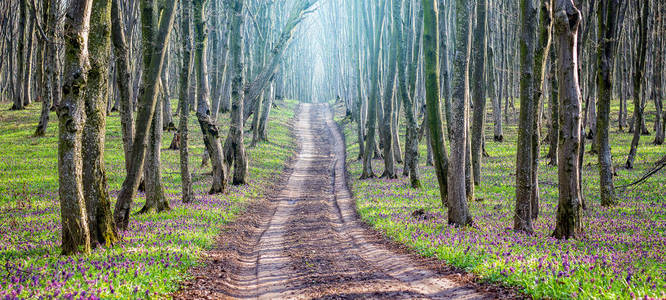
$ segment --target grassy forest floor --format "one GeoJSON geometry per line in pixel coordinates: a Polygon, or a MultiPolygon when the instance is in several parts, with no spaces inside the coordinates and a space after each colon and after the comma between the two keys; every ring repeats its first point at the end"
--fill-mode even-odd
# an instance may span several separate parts
{"type": "MultiPolygon", "coordinates": [[[[455,228],[448,225],[446,209],[441,205],[436,177],[432,167],[425,167],[426,143],[420,143],[421,189],[411,189],[407,178],[359,180],[362,163],[356,159],[358,155],[355,123],[349,123],[338,109],[337,120],[344,125],[347,147],[347,163],[358,212],[363,220],[392,239],[409,247],[424,256],[437,258],[473,273],[481,280],[495,282],[517,287],[534,298],[590,298],[613,299],[619,298],[666,297],[666,176],[663,172],[653,177],[640,186],[619,192],[618,206],[606,208],[600,206],[597,156],[586,153],[584,167],[584,185],[583,190],[588,207],[583,216],[584,233],[577,240],[561,241],[549,237],[554,230],[557,201],[557,167],[548,166],[545,157],[549,145],[542,145],[539,177],[541,197],[539,218],[534,225],[536,234],[530,236],[512,231],[515,199],[515,170],[517,129],[515,119],[504,129],[505,142],[499,143],[492,141],[492,116],[488,114],[486,130],[488,158],[484,158],[482,168],[482,183],[476,188],[475,201],[469,204],[475,223],[474,228],[455,228]],[[425,214],[413,218],[414,211],[424,209],[425,214]]],[[[617,131],[617,112],[619,107],[617,102],[612,112],[611,144],[614,165],[618,166],[615,184],[620,186],[634,181],[664,155],[666,146],[652,146],[654,135],[641,137],[634,170],[623,169],[629,149],[631,134],[617,131]]],[[[383,160],[374,160],[373,167],[376,174],[382,174],[383,160]]],[[[646,113],[648,127],[652,134],[653,115],[646,113]]],[[[398,165],[398,174],[402,174],[402,165],[398,165]]],[[[647,107],[646,112],[654,111],[653,107],[647,107]]],[[[587,140],[587,152],[591,142],[587,140]]]]}
{"type": "MultiPolygon", "coordinates": [[[[129,299],[136,298],[165,297],[177,289],[179,284],[187,275],[187,269],[201,262],[202,253],[214,244],[221,225],[233,219],[242,209],[245,203],[263,195],[272,185],[275,177],[283,170],[294,151],[295,144],[289,128],[296,102],[286,102],[272,112],[269,128],[269,141],[248,150],[250,166],[250,182],[247,186],[231,187],[226,195],[208,195],[210,167],[201,167],[201,159],[204,148],[198,124],[193,114],[190,120],[190,164],[193,174],[195,201],[190,204],[182,204],[180,196],[180,172],[178,151],[162,150],[162,176],[172,210],[158,214],[134,215],[145,201],[141,192],[135,201],[129,229],[122,233],[122,240],[111,248],[97,248],[92,254],[66,257],[60,255],[60,209],[58,199],[57,160],[57,119],[54,112],[45,138],[32,138],[39,116],[39,104],[35,104],[23,111],[0,110],[0,298],[17,296],[23,298],[81,298],[96,297],[129,299]]],[[[114,202],[125,174],[119,114],[114,112],[108,119],[105,157],[110,193],[114,202]]],[[[221,114],[219,122],[226,137],[229,122],[228,114],[221,114]]],[[[161,149],[167,149],[174,133],[166,133],[161,149]]]]}

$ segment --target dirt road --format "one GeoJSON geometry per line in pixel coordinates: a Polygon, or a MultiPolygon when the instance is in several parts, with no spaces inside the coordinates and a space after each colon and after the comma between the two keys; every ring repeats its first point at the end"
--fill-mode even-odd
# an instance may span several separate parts
{"type": "Polygon", "coordinates": [[[209,264],[194,270],[194,279],[186,283],[176,298],[192,298],[331,299],[481,299],[493,297],[477,292],[473,287],[455,282],[411,256],[392,250],[359,223],[355,214],[353,201],[345,182],[345,151],[342,137],[327,106],[304,104],[300,106],[294,129],[300,151],[276,193],[266,201],[252,205],[239,220],[225,227],[217,248],[209,253],[209,264]]]}

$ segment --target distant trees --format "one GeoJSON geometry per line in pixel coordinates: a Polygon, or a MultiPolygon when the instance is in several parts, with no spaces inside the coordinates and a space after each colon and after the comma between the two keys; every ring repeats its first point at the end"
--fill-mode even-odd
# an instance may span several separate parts
{"type": "Polygon", "coordinates": [[[593,0],[491,0],[465,1],[421,0],[318,1],[200,0],[191,1],[163,0],[71,0],[9,0],[0,2],[0,101],[6,100],[6,109],[22,110],[33,101],[42,101],[34,137],[47,136],[50,112],[55,109],[58,117],[59,161],[64,253],[84,252],[98,244],[111,245],[117,238],[117,229],[126,229],[139,183],[144,181],[147,200],[142,212],[167,210],[170,204],[162,186],[161,141],[165,130],[173,130],[171,101],[177,94],[179,122],[173,145],[178,148],[184,203],[193,201],[188,122],[194,110],[212,168],[211,194],[227,192],[227,182],[241,186],[249,181],[249,158],[245,148],[246,129],[252,130],[252,147],[267,141],[270,115],[284,97],[316,102],[337,99],[355,126],[355,142],[363,163],[361,179],[374,178],[373,159],[383,160],[382,178],[410,177],[410,187],[421,187],[419,146],[424,146],[425,164],[434,166],[442,200],[453,225],[470,225],[473,221],[468,205],[474,198],[474,185],[482,184],[486,140],[489,97],[492,105],[493,141],[504,142],[517,121],[515,230],[530,233],[539,212],[539,163],[541,142],[548,143],[548,165],[558,165],[559,201],[555,237],[575,238],[584,204],[581,191],[585,136],[594,140],[590,150],[598,156],[601,206],[618,202],[613,179],[615,171],[610,146],[613,136],[613,100],[619,103],[616,128],[634,133],[625,167],[632,169],[642,135],[654,128],[654,144],[663,145],[666,116],[663,106],[664,62],[664,5],[661,1],[593,0]],[[112,217],[104,162],[106,117],[119,109],[126,173],[112,217]],[[300,39],[308,29],[326,38],[313,42],[300,39]],[[223,124],[218,114],[230,112],[230,124],[223,124]],[[633,117],[627,114],[627,102],[633,101],[633,117]],[[175,20],[180,25],[171,39],[175,20]]]}

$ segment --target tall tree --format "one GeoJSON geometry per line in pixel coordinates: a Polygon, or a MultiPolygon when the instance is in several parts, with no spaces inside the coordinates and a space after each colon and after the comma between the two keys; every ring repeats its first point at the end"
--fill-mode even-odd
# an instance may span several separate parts
{"type": "Polygon", "coordinates": [[[618,36],[618,22],[620,14],[620,10],[623,6],[623,0],[600,0],[597,11],[598,25],[597,70],[597,121],[596,136],[598,147],[598,155],[600,175],[600,183],[601,205],[608,206],[615,203],[615,194],[613,182],[613,170],[611,152],[609,139],[610,115],[610,109],[613,89],[612,72],[615,61],[615,55],[618,36]]]}
{"type": "Polygon", "coordinates": [[[473,112],[471,146],[471,155],[474,184],[479,185],[481,181],[481,162],[482,157],[481,152],[483,135],[485,126],[486,100],[485,79],[487,39],[486,35],[487,19],[486,12],[487,0],[476,0],[476,27],[473,38],[473,53],[474,67],[472,77],[473,86],[472,84],[473,97],[472,102],[474,107],[473,112]]]}
{"type": "Polygon", "coordinates": [[[663,76],[664,64],[663,60],[664,54],[664,35],[666,32],[666,22],[664,12],[666,5],[661,1],[656,1],[655,17],[656,21],[654,26],[655,40],[655,55],[653,65],[653,80],[654,84],[653,95],[656,110],[655,121],[655,130],[656,132],[653,144],[658,145],[664,144],[666,125],[666,112],[663,107],[663,100],[664,96],[663,89],[663,76]]]}
{"type": "Polygon", "coordinates": [[[626,168],[633,169],[635,156],[636,156],[638,145],[644,125],[644,113],[645,103],[641,88],[644,75],[646,60],[646,54],[648,46],[647,42],[648,26],[648,21],[650,13],[650,1],[635,1],[638,18],[636,26],[638,27],[638,41],[634,55],[633,86],[634,117],[633,119],[634,131],[629,154],[626,163],[626,168]]]}
{"type": "Polygon", "coordinates": [[[85,123],[85,90],[88,78],[88,71],[90,67],[88,55],[88,40],[92,0],[71,0],[67,9],[64,30],[65,53],[64,62],[63,99],[58,108],[59,126],[58,160],[59,182],[59,196],[61,209],[62,235],[62,253],[66,255],[79,252],[88,253],[91,247],[86,208],[82,182],[83,178],[82,145],[83,128],[85,123]]]}
{"type": "MultiPolygon", "coordinates": [[[[208,75],[207,63],[206,62],[208,46],[208,32],[206,28],[206,12],[207,0],[196,0],[192,2],[194,17],[195,44],[194,67],[196,73],[197,91],[197,116],[204,138],[207,153],[211,157],[213,182],[209,194],[224,193],[226,189],[226,184],[227,168],[223,159],[223,154],[219,134],[219,129],[214,119],[212,119],[210,111],[208,75]]],[[[234,9],[232,19],[241,16],[236,16],[235,6],[242,5],[243,0],[237,0],[233,2],[234,9]]]]}
{"type": "Polygon", "coordinates": [[[559,197],[556,218],[556,227],[552,235],[559,239],[574,238],[581,228],[582,198],[579,182],[579,162],[578,155],[581,150],[581,96],[577,73],[578,67],[578,32],[581,19],[581,14],[574,4],[572,0],[555,0],[553,15],[555,38],[558,56],[558,64],[559,111],[560,132],[558,150],[558,185],[559,197]]]}
{"type": "Polygon", "coordinates": [[[537,8],[533,0],[520,0],[521,28],[520,51],[520,110],[516,162],[516,202],[514,220],[514,229],[533,234],[532,219],[532,197],[534,188],[532,178],[532,156],[538,153],[532,153],[532,142],[534,115],[535,110],[534,96],[535,92],[534,85],[534,71],[535,43],[537,24],[537,8]]]}
{"type": "Polygon", "coordinates": [[[247,159],[245,155],[244,137],[243,130],[244,118],[243,118],[245,95],[243,90],[244,78],[244,67],[242,59],[244,43],[241,29],[244,0],[236,0],[232,8],[231,33],[230,47],[233,67],[232,92],[232,103],[231,118],[232,123],[229,130],[230,142],[230,146],[233,150],[233,155],[227,161],[231,167],[232,161],[234,166],[233,183],[235,185],[245,184],[247,180],[248,168],[247,159]]]}
{"type": "MultiPolygon", "coordinates": [[[[155,39],[147,39],[145,34],[142,43],[144,50],[142,82],[139,95],[135,134],[133,140],[131,155],[129,164],[130,168],[122,185],[114,211],[114,218],[117,228],[123,230],[128,226],[131,207],[133,200],[138,188],[143,166],[149,132],[156,106],[159,86],[159,79],[161,75],[163,63],[174,19],[176,5],[178,0],[167,0],[165,7],[159,19],[159,28],[155,39]]],[[[146,12],[153,10],[147,7],[154,4],[152,0],[141,0],[142,15],[141,20],[142,32],[150,32],[154,24],[145,16],[146,12]]]]}
{"type": "Polygon", "coordinates": [[[46,85],[45,89],[46,97],[42,100],[44,101],[39,123],[34,136],[44,136],[48,125],[51,108],[57,106],[61,98],[61,79],[60,72],[61,68],[60,61],[57,57],[57,45],[56,41],[58,37],[59,26],[58,25],[59,21],[58,17],[60,6],[60,1],[50,0],[44,1],[44,8],[46,11],[46,55],[46,85]]]}
{"type": "Polygon", "coordinates": [[[104,162],[104,155],[106,128],[106,118],[109,87],[109,70],[111,50],[111,0],[95,0],[93,3],[90,26],[89,43],[88,47],[89,51],[90,69],[88,73],[88,83],[85,90],[85,110],[87,119],[83,131],[83,189],[88,217],[88,226],[92,245],[98,244],[110,245],[118,239],[112,219],[110,198],[108,192],[107,177],[104,162]]]}
{"type": "MultiPolygon", "coordinates": [[[[390,179],[397,178],[395,171],[394,145],[396,141],[393,140],[393,123],[392,116],[394,108],[393,101],[396,76],[396,67],[397,69],[396,59],[390,59],[388,65],[385,87],[383,95],[383,109],[384,117],[382,121],[384,146],[383,150],[385,167],[384,171],[381,177],[390,179]]],[[[398,1],[392,1],[391,10],[392,17],[389,21],[388,27],[391,33],[391,39],[389,53],[389,57],[397,57],[399,44],[398,27],[403,25],[396,23],[395,15],[399,15],[400,11],[400,7],[398,1]]]]}
{"type": "Polygon", "coordinates": [[[188,89],[190,81],[191,69],[190,63],[192,56],[191,25],[191,6],[190,1],[183,1],[181,4],[181,43],[183,56],[180,74],[180,85],[179,96],[180,116],[178,134],[180,138],[180,148],[179,146],[182,192],[182,203],[188,203],[194,200],[191,175],[189,169],[189,137],[188,122],[190,110],[189,108],[188,89]]]}
{"type": "MultiPolygon", "coordinates": [[[[407,70],[416,69],[413,65],[403,69],[402,66],[406,66],[406,43],[410,41],[405,40],[404,27],[398,25],[397,32],[397,38],[394,42],[399,45],[399,52],[397,56],[398,60],[398,88],[400,96],[404,104],[404,108],[407,126],[406,131],[404,168],[409,173],[411,186],[418,189],[421,186],[418,172],[418,133],[415,112],[414,101],[411,94],[408,92],[407,79],[407,70]]],[[[399,24],[404,24],[402,16],[404,12],[394,14],[394,23],[399,24]]],[[[404,7],[406,0],[393,0],[394,10],[398,1],[401,8],[404,7]]]]}
{"type": "Polygon", "coordinates": [[[130,169],[131,156],[134,132],[134,103],[133,91],[131,85],[129,51],[123,26],[124,21],[121,0],[113,0],[111,12],[112,26],[112,40],[114,48],[115,65],[117,73],[116,80],[118,91],[117,97],[119,97],[120,107],[121,127],[123,143],[123,148],[125,156],[125,168],[128,173],[130,169]]]}
{"type": "Polygon", "coordinates": [[[377,119],[377,105],[379,94],[379,54],[383,30],[381,28],[383,23],[386,0],[378,0],[379,2],[375,7],[374,20],[367,9],[367,4],[362,1],[363,7],[361,13],[365,12],[364,20],[366,44],[371,47],[369,55],[370,60],[368,66],[370,69],[370,94],[368,100],[367,122],[366,125],[367,130],[366,143],[362,169],[361,179],[366,179],[375,177],[372,167],[372,162],[375,146],[375,135],[377,119]]]}

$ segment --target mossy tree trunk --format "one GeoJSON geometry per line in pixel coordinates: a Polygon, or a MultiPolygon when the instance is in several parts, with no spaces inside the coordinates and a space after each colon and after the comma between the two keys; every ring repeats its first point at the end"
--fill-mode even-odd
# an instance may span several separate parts
{"type": "MultiPolygon", "coordinates": [[[[396,67],[397,69],[396,59],[389,59],[389,60],[383,96],[383,117],[382,121],[384,146],[383,149],[384,167],[384,171],[381,177],[392,179],[397,178],[395,171],[394,142],[393,137],[393,121],[394,105],[393,101],[396,76],[396,67]]],[[[393,17],[389,19],[389,24],[386,26],[390,29],[391,35],[391,39],[388,56],[392,58],[397,56],[399,44],[397,27],[403,25],[396,23],[395,15],[400,15],[400,6],[398,1],[392,0],[391,13],[393,17]]]]}
{"type": "Polygon", "coordinates": [[[61,212],[62,234],[62,254],[67,255],[81,252],[86,253],[90,252],[90,236],[87,221],[87,214],[83,188],[82,138],[85,121],[85,92],[90,65],[88,58],[88,40],[92,0],[71,0],[67,9],[64,30],[65,53],[64,62],[63,99],[57,109],[59,120],[58,164],[59,180],[59,195],[61,212]]]}
{"type": "Polygon", "coordinates": [[[521,27],[520,50],[520,109],[516,161],[516,200],[514,220],[514,230],[533,234],[532,217],[532,204],[531,199],[533,191],[532,171],[532,157],[537,154],[532,152],[532,141],[534,116],[534,97],[535,43],[537,24],[537,8],[533,0],[520,0],[521,27]]]}
{"type": "Polygon", "coordinates": [[[656,1],[657,7],[655,10],[656,21],[654,26],[656,34],[655,43],[655,57],[653,62],[654,70],[653,75],[654,89],[653,89],[656,112],[655,119],[655,130],[656,132],[653,144],[658,145],[664,144],[666,124],[666,115],[664,111],[663,104],[664,93],[663,92],[663,82],[662,84],[664,65],[663,61],[664,49],[664,34],[666,31],[664,12],[664,8],[666,5],[661,1],[656,1]]]}
{"type": "Polygon", "coordinates": [[[122,185],[114,211],[114,220],[118,229],[125,230],[128,226],[131,207],[133,199],[136,194],[141,176],[149,132],[156,107],[159,85],[159,79],[161,75],[165,54],[175,16],[175,10],[178,0],[167,0],[163,11],[160,16],[159,27],[156,38],[152,39],[153,24],[152,19],[152,10],[153,0],[142,0],[140,4],[142,12],[141,19],[141,25],[143,36],[142,44],[144,49],[143,70],[142,81],[139,95],[135,134],[133,140],[131,155],[129,164],[130,168],[122,185]]]}
{"type": "MultiPolygon", "coordinates": [[[[473,186],[467,184],[466,164],[471,150],[468,146],[468,110],[470,97],[469,92],[469,61],[471,48],[470,43],[470,2],[462,0],[455,0],[456,26],[455,34],[456,48],[454,53],[451,107],[450,140],[451,155],[448,161],[448,175],[442,170],[443,175],[449,176],[446,185],[447,189],[448,223],[458,226],[472,225],[473,221],[467,205],[468,188],[473,186]]],[[[436,103],[428,104],[429,128],[431,132],[431,140],[434,155],[444,156],[445,152],[435,148],[443,146],[443,134],[437,132],[441,126],[441,120],[437,120],[435,112],[439,107],[436,103]],[[442,139],[441,143],[436,139],[442,139]]],[[[428,1],[424,1],[424,45],[431,43],[430,39],[436,39],[432,35],[436,30],[436,16],[434,16],[433,5],[428,1]]],[[[435,45],[424,47],[426,69],[435,67],[427,62],[431,54],[429,52],[435,45]]],[[[426,79],[426,88],[435,84],[426,79]]],[[[442,164],[435,157],[435,166],[440,169],[436,164],[442,164]]],[[[441,178],[440,180],[440,195],[443,187],[441,178]]],[[[437,71],[432,69],[425,74],[430,74],[437,71]]],[[[444,169],[444,165],[440,167],[444,169]]]]}
{"type": "Polygon", "coordinates": [[[362,173],[360,179],[367,179],[375,177],[372,167],[372,161],[376,146],[375,141],[377,118],[377,105],[379,94],[379,54],[382,34],[381,25],[383,23],[385,6],[386,0],[379,0],[379,4],[375,6],[375,10],[374,21],[367,9],[367,4],[362,3],[363,8],[359,13],[367,12],[364,17],[366,42],[371,48],[369,56],[370,60],[368,66],[370,69],[370,94],[368,100],[368,108],[366,124],[367,132],[365,150],[363,160],[362,173]]]}
{"type": "MultiPolygon", "coordinates": [[[[412,188],[420,188],[421,185],[418,170],[418,133],[413,100],[408,90],[407,81],[407,73],[403,66],[406,66],[405,57],[406,59],[406,43],[409,42],[405,37],[403,25],[396,28],[397,39],[394,42],[399,45],[398,60],[398,89],[400,97],[404,104],[404,110],[407,123],[405,145],[405,151],[404,168],[409,175],[412,188]]],[[[403,14],[399,11],[394,16],[394,24],[403,24],[403,14]]],[[[404,7],[406,0],[392,0],[394,8],[398,5],[404,7]]],[[[407,70],[414,68],[414,66],[408,66],[407,70]]],[[[421,54],[417,52],[416,58],[421,54]]]]}
{"type": "Polygon", "coordinates": [[[188,203],[194,200],[191,175],[189,168],[189,137],[188,122],[190,110],[189,108],[188,89],[190,81],[191,69],[190,63],[192,55],[191,26],[191,5],[189,1],[183,1],[181,4],[181,41],[183,57],[183,61],[180,72],[179,106],[180,106],[179,116],[180,116],[178,133],[180,138],[179,152],[180,158],[181,179],[182,189],[182,203],[188,203]]]}
{"type": "Polygon", "coordinates": [[[39,123],[35,132],[35,136],[44,136],[48,127],[49,117],[49,113],[53,107],[57,106],[61,98],[61,79],[60,72],[61,68],[60,61],[57,57],[57,47],[56,40],[58,37],[57,14],[60,7],[58,1],[52,0],[45,0],[44,5],[46,20],[46,32],[48,39],[46,42],[46,55],[45,70],[46,80],[45,95],[39,123]]]}
{"type": "Polygon", "coordinates": [[[598,6],[597,14],[598,28],[597,69],[597,108],[596,136],[598,148],[598,154],[600,177],[600,186],[601,204],[604,206],[609,206],[614,204],[616,200],[613,181],[613,172],[612,159],[609,139],[610,115],[610,111],[613,87],[613,76],[612,69],[615,62],[614,55],[616,51],[618,34],[618,23],[619,11],[622,6],[623,0],[601,0],[598,6]]]}
{"type": "Polygon", "coordinates": [[[234,170],[233,179],[232,181],[234,185],[241,185],[247,183],[248,169],[248,164],[245,152],[243,127],[244,119],[243,115],[244,109],[245,93],[243,89],[244,77],[244,67],[242,58],[244,45],[243,36],[241,30],[244,0],[235,0],[232,7],[231,34],[230,46],[231,54],[231,63],[233,67],[232,93],[231,125],[229,130],[230,144],[232,151],[232,155],[227,162],[230,167],[233,162],[234,170]]]}
{"type": "Polygon", "coordinates": [[[111,214],[111,206],[104,160],[105,139],[106,131],[106,117],[109,88],[109,70],[111,51],[111,0],[95,0],[93,4],[90,25],[91,25],[88,43],[90,66],[88,74],[88,82],[85,92],[85,110],[87,118],[83,131],[83,189],[87,211],[89,232],[92,246],[99,244],[110,246],[117,240],[117,236],[111,214]]]}
{"type": "Polygon", "coordinates": [[[486,12],[487,0],[476,0],[476,27],[473,38],[473,52],[474,68],[472,76],[473,104],[474,104],[473,113],[471,144],[472,165],[474,184],[479,185],[481,181],[481,166],[482,162],[481,147],[485,124],[486,102],[486,83],[484,79],[487,43],[486,33],[487,19],[486,12]]]}
{"type": "Polygon", "coordinates": [[[195,0],[193,4],[195,39],[194,69],[196,70],[197,84],[197,116],[204,138],[204,142],[207,152],[211,158],[213,179],[211,188],[209,194],[222,193],[226,191],[226,183],[227,169],[223,157],[222,147],[220,142],[219,129],[215,121],[211,116],[210,109],[209,94],[208,73],[206,60],[208,47],[208,35],[205,23],[207,0],[195,0]]]}
{"type": "Polygon", "coordinates": [[[125,167],[126,171],[130,171],[131,152],[133,141],[135,121],[134,118],[133,92],[131,84],[129,53],[123,25],[123,12],[120,5],[122,0],[113,0],[111,12],[112,26],[112,39],[114,50],[115,64],[117,72],[116,81],[118,88],[118,95],[120,107],[121,128],[125,158],[125,167]]]}
{"type": "Polygon", "coordinates": [[[636,3],[637,7],[638,15],[637,25],[638,29],[638,42],[636,46],[636,52],[634,56],[633,91],[634,112],[633,123],[634,131],[629,153],[626,163],[626,169],[633,169],[635,156],[636,156],[641,134],[644,128],[644,116],[645,100],[641,88],[644,75],[646,59],[648,31],[648,21],[650,14],[650,1],[640,1],[636,3]]]}
{"type": "Polygon", "coordinates": [[[558,185],[559,197],[556,218],[556,227],[552,235],[559,239],[575,238],[581,227],[582,199],[579,181],[579,151],[581,151],[581,119],[582,109],[580,89],[577,73],[578,69],[578,32],[581,19],[581,13],[571,0],[555,0],[553,15],[555,38],[558,56],[557,64],[558,68],[559,109],[560,132],[558,150],[558,185]]]}

